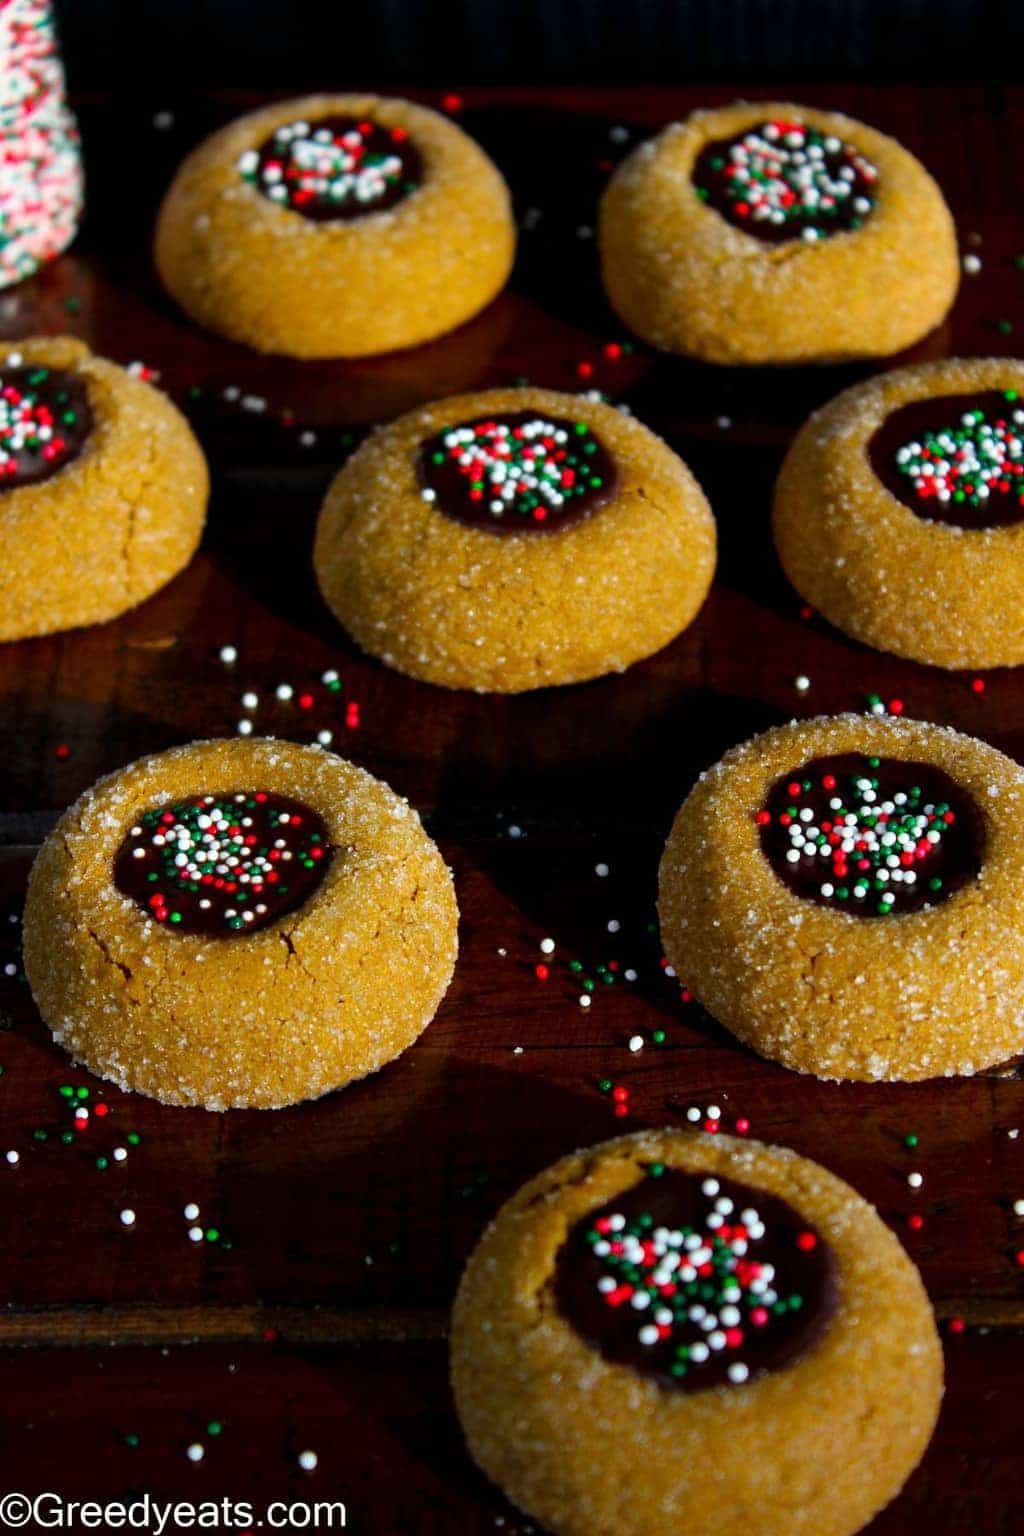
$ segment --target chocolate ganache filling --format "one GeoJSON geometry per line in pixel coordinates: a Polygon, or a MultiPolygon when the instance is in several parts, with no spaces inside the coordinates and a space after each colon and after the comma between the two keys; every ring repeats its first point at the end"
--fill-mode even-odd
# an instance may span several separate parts
{"type": "Polygon", "coordinates": [[[19,362],[0,365],[0,491],[45,481],[78,457],[91,431],[94,422],[85,383],[77,374],[19,362]]]}
{"type": "Polygon", "coordinates": [[[537,411],[520,411],[475,419],[443,430],[421,444],[418,466],[422,497],[456,520],[501,533],[556,531],[578,522],[609,501],[617,491],[620,478],[612,456],[586,422],[549,417],[537,411]]]}
{"type": "Polygon", "coordinates": [[[321,815],[300,801],[267,791],[239,791],[201,795],[148,809],[124,836],[113,862],[115,888],[134,901],[152,920],[185,933],[227,937],[259,930],[302,905],[321,884],[334,852],[321,815]]]}
{"type": "Polygon", "coordinates": [[[270,200],[315,222],[349,221],[393,208],[421,185],[423,174],[422,158],[403,127],[385,127],[370,120],[332,114],[311,122],[301,121],[281,125],[259,148],[246,151],[237,162],[240,175],[270,200]]]}
{"type": "Polygon", "coordinates": [[[1024,404],[1013,389],[968,395],[936,396],[911,402],[889,414],[870,440],[867,453],[875,473],[888,490],[922,519],[973,529],[1007,526],[1024,520],[1024,404]]]}
{"type": "Polygon", "coordinates": [[[556,1259],[554,1291],[560,1313],[602,1356],[684,1391],[740,1384],[761,1374],[785,1368],[810,1350],[829,1322],[836,1305],[836,1264],[825,1239],[781,1198],[719,1175],[692,1173],[652,1163],[642,1180],[581,1220],[569,1233],[556,1259]]]}
{"type": "Polygon", "coordinates": [[[698,196],[737,228],[766,242],[777,243],[798,239],[813,243],[836,233],[859,229],[875,207],[877,171],[868,159],[852,145],[802,122],[777,120],[759,124],[732,137],[706,143],[695,161],[692,177],[698,196]]]}
{"type": "Polygon", "coordinates": [[[763,851],[777,876],[798,896],[866,918],[902,914],[938,905],[978,875],[982,861],[984,830],[982,815],[970,794],[941,769],[931,764],[849,753],[816,759],[775,782],[757,816],[763,851]]]}

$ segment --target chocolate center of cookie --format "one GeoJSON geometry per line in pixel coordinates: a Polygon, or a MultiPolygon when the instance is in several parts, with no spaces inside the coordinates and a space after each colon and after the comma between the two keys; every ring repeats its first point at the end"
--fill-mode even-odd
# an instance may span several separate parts
{"type": "Polygon", "coordinates": [[[811,242],[860,227],[872,211],[877,197],[877,170],[861,152],[838,137],[797,121],[775,120],[755,126],[734,137],[710,142],[701,150],[694,165],[693,180],[698,195],[733,225],[763,240],[776,243],[799,238],[811,242]]]}
{"type": "Polygon", "coordinates": [[[421,184],[423,176],[422,158],[403,127],[385,127],[370,120],[336,115],[309,122],[301,121],[281,125],[258,149],[245,151],[238,161],[239,174],[271,200],[318,222],[351,220],[394,207],[421,184]]]}
{"type": "Polygon", "coordinates": [[[757,817],[763,850],[777,876],[798,896],[866,918],[904,913],[939,904],[979,874],[984,837],[982,816],[969,793],[935,765],[850,753],[817,759],[775,783],[757,817]]]}
{"type": "Polygon", "coordinates": [[[498,532],[553,531],[577,522],[613,497],[618,487],[618,472],[612,457],[586,422],[550,417],[530,410],[478,418],[445,429],[421,445],[418,465],[422,496],[452,518],[498,532]]]}
{"type": "Polygon", "coordinates": [[[806,1352],[820,1335],[836,1307],[835,1260],[829,1247],[798,1213],[778,1197],[725,1178],[653,1166],[645,1178],[576,1224],[557,1256],[554,1284],[558,1310],[583,1338],[607,1358],[687,1391],[728,1383],[738,1385],[762,1373],[783,1368],[806,1352]]]}
{"type": "Polygon", "coordinates": [[[1024,404],[1013,389],[965,395],[931,397],[900,407],[884,420],[869,442],[868,451],[872,468],[887,489],[921,518],[966,528],[979,529],[1010,525],[1024,520],[1024,404]]]}
{"type": "Polygon", "coordinates": [[[94,424],[85,383],[76,374],[19,362],[0,365],[0,491],[47,480],[78,456],[94,424]]]}
{"type": "Polygon", "coordinates": [[[113,860],[113,879],[118,890],[136,902],[154,920],[188,933],[226,936],[261,929],[302,904],[320,884],[334,854],[323,818],[302,802],[267,791],[239,791],[198,796],[148,809],[126,834],[113,860]]]}

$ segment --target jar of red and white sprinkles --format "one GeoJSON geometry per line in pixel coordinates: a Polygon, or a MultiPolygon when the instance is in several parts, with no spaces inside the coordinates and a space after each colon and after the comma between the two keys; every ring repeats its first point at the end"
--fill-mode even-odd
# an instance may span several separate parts
{"type": "Polygon", "coordinates": [[[0,288],[19,282],[66,248],[75,236],[84,196],[78,128],[65,99],[64,75],[57,44],[51,0],[0,0],[0,288]]]}

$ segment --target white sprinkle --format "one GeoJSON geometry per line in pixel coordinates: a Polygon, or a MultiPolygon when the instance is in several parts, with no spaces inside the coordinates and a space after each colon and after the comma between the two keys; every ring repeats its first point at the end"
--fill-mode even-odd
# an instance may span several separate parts
{"type": "Polygon", "coordinates": [[[721,1108],[717,1105],[712,1105],[707,1107],[706,1114],[707,1118],[711,1120],[719,1120],[721,1117],[721,1108]]]}
{"type": "Polygon", "coordinates": [[[811,680],[807,675],[801,674],[794,678],[794,686],[798,692],[803,693],[807,692],[811,686],[811,680]]]}
{"type": "Polygon", "coordinates": [[[972,253],[963,256],[962,263],[963,271],[969,275],[976,275],[982,269],[982,262],[980,257],[972,253]]]}
{"type": "Polygon", "coordinates": [[[921,1187],[923,1183],[923,1175],[919,1172],[914,1171],[907,1175],[907,1182],[910,1187],[916,1189],[921,1187]]]}
{"type": "Polygon", "coordinates": [[[605,863],[602,862],[595,865],[595,874],[600,878],[604,878],[608,876],[609,872],[609,866],[605,863]]]}
{"type": "Polygon", "coordinates": [[[195,1225],[189,1228],[187,1233],[188,1237],[194,1244],[202,1241],[204,1234],[201,1226],[195,1225]]]}
{"type": "Polygon", "coordinates": [[[640,1052],[644,1046],[644,1038],[639,1034],[635,1034],[629,1038],[628,1046],[630,1051],[634,1053],[640,1052]]]}
{"type": "Polygon", "coordinates": [[[540,949],[542,953],[549,955],[553,953],[556,947],[555,940],[550,937],[545,937],[540,942],[540,949]]]}
{"type": "Polygon", "coordinates": [[[317,740],[320,745],[327,746],[333,741],[333,733],[328,729],[323,729],[317,733],[317,740]]]}
{"type": "Polygon", "coordinates": [[[237,724],[236,730],[238,735],[247,736],[253,733],[253,722],[247,718],[243,718],[237,724]]]}
{"type": "Polygon", "coordinates": [[[130,1208],[125,1208],[120,1213],[120,1220],[123,1225],[127,1227],[133,1226],[136,1220],[136,1214],[134,1210],[130,1208]]]}
{"type": "Polygon", "coordinates": [[[275,690],[275,695],[278,700],[285,702],[292,699],[294,690],[292,686],[286,683],[281,683],[275,690]]]}
{"type": "Polygon", "coordinates": [[[591,1006],[591,996],[585,992],[579,995],[579,1007],[586,1009],[591,1006]]]}
{"type": "Polygon", "coordinates": [[[742,1383],[748,1378],[749,1372],[748,1367],[739,1361],[730,1365],[727,1372],[729,1380],[734,1383],[742,1383]]]}
{"type": "Polygon", "coordinates": [[[687,1109],[686,1116],[689,1123],[698,1123],[702,1117],[702,1113],[700,1109],[694,1105],[687,1109]]]}
{"type": "Polygon", "coordinates": [[[127,1160],[128,1154],[127,1149],[121,1145],[113,1149],[112,1156],[115,1162],[123,1162],[127,1160]]]}
{"type": "Polygon", "coordinates": [[[318,1464],[318,1456],[313,1450],[305,1450],[298,1456],[298,1463],[302,1470],[309,1472],[315,1470],[318,1464]]]}
{"type": "Polygon", "coordinates": [[[20,1160],[19,1154],[16,1150],[12,1149],[6,1153],[6,1162],[12,1166],[17,1165],[20,1160]]]}
{"type": "Polygon", "coordinates": [[[227,665],[231,665],[235,663],[239,653],[234,645],[226,645],[221,648],[219,655],[221,662],[227,665]]]}
{"type": "Polygon", "coordinates": [[[194,1202],[190,1202],[184,1208],[183,1212],[184,1218],[188,1221],[193,1221],[197,1220],[200,1214],[200,1208],[198,1204],[194,1202]]]}
{"type": "Polygon", "coordinates": [[[187,1448],[186,1455],[191,1462],[196,1463],[202,1461],[205,1453],[204,1446],[197,1442],[192,1444],[187,1448]]]}
{"type": "Polygon", "coordinates": [[[1016,1216],[1024,1216],[1024,1199],[1018,1199],[1013,1202],[1013,1211],[1016,1216]]]}
{"type": "Polygon", "coordinates": [[[258,707],[259,701],[258,695],[255,692],[249,691],[242,695],[241,702],[244,709],[249,710],[254,710],[258,707]]]}
{"type": "Polygon", "coordinates": [[[153,127],[162,132],[168,130],[173,126],[174,120],[174,116],[172,112],[168,110],[163,110],[154,114],[153,121],[153,127]]]}

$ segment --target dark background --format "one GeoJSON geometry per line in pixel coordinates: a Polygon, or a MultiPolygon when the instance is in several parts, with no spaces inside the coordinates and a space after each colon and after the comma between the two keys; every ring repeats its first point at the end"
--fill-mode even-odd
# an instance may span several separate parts
{"type": "Polygon", "coordinates": [[[1024,0],[337,0],[333,3],[280,0],[57,0],[71,83],[77,91],[110,86],[143,98],[177,98],[208,87],[357,88],[363,86],[569,83],[612,84],[722,82],[1019,80],[1024,52],[1024,0]]]}

